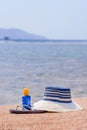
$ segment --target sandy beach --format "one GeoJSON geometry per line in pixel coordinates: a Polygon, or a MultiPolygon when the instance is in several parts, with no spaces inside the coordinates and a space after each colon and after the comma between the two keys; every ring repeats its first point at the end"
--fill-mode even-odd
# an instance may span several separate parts
{"type": "Polygon", "coordinates": [[[71,112],[59,113],[51,113],[35,114],[11,114],[9,113],[9,109],[14,108],[15,108],[15,105],[3,106],[0,107],[0,130],[87,130],[87,98],[81,98],[77,99],[72,99],[81,106],[83,107],[83,109],[78,111],[71,112]]]}

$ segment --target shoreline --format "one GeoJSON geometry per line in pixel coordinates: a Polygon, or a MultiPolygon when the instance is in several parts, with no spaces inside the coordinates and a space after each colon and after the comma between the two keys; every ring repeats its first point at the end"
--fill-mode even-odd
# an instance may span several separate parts
{"type": "Polygon", "coordinates": [[[83,108],[82,110],[69,112],[55,113],[50,113],[34,114],[10,114],[9,109],[16,108],[16,105],[0,106],[0,129],[3,130],[86,130],[87,128],[87,98],[76,98],[72,100],[74,101],[83,108]]]}

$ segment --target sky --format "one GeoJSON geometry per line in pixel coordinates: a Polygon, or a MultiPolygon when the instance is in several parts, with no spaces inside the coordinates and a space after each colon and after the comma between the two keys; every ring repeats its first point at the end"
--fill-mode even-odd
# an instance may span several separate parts
{"type": "Polygon", "coordinates": [[[51,39],[87,39],[87,0],[0,0],[0,28],[16,28],[24,30],[28,32],[44,36],[51,39]]]}

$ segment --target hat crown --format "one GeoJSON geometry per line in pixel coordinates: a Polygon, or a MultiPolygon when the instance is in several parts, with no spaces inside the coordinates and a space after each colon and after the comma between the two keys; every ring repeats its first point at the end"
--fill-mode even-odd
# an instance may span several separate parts
{"type": "Polygon", "coordinates": [[[70,88],[64,87],[47,87],[46,86],[45,91],[43,99],[44,100],[56,102],[63,103],[71,103],[72,102],[71,97],[71,92],[70,88]]]}

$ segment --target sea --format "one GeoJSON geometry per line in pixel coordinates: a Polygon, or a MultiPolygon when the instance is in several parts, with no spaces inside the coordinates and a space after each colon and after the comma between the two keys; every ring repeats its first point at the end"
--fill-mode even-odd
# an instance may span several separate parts
{"type": "Polygon", "coordinates": [[[29,88],[29,93],[31,97],[33,103],[43,98],[45,88],[49,86],[56,87],[68,87],[72,90],[71,91],[72,98],[87,97],[87,42],[69,41],[70,42],[64,41],[59,41],[53,42],[55,41],[45,42],[40,42],[42,41],[34,42],[29,42],[5,41],[0,41],[0,105],[19,104],[21,104],[21,98],[23,94],[23,90],[24,86],[29,88]]]}

